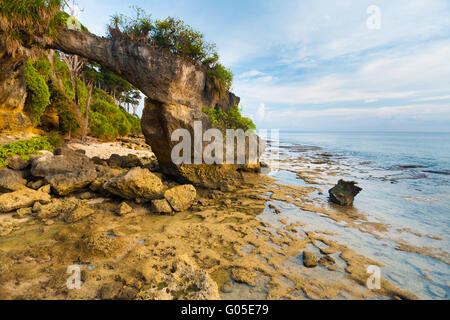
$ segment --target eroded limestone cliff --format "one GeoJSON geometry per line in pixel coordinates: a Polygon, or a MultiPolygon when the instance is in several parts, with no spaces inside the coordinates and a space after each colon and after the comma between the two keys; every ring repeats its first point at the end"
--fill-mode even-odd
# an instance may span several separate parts
{"type": "Polygon", "coordinates": [[[13,57],[7,53],[4,43],[0,39],[0,132],[23,131],[31,127],[31,121],[24,111],[25,102],[27,96],[25,79],[23,74],[25,58],[23,56],[19,57],[13,57]]]}

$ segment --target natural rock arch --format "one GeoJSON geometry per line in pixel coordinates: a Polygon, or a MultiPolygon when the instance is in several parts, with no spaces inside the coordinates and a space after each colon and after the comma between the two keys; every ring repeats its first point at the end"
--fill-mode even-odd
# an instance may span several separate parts
{"type": "Polygon", "coordinates": [[[234,105],[239,103],[240,99],[230,92],[220,92],[207,77],[206,73],[202,68],[171,53],[142,43],[98,37],[88,32],[64,29],[60,30],[57,37],[50,47],[70,54],[74,54],[94,61],[111,70],[131,83],[146,95],[145,106],[142,119],[142,128],[147,141],[151,146],[160,163],[161,168],[164,173],[179,177],[186,181],[203,186],[215,188],[222,186],[225,180],[239,180],[240,174],[237,170],[243,166],[207,166],[203,165],[175,166],[171,160],[171,151],[176,142],[171,141],[172,131],[182,128],[189,130],[193,136],[194,121],[202,121],[204,128],[209,126],[209,121],[201,109],[220,106],[225,110],[234,105]]]}

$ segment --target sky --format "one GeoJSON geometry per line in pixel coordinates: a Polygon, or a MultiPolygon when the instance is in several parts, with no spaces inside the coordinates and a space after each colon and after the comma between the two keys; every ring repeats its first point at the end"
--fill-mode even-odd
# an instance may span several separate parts
{"type": "Polygon", "coordinates": [[[341,0],[337,1],[313,0],[226,0],[146,0],[78,0],[79,19],[91,32],[104,36],[110,16],[116,13],[133,14],[129,6],[136,5],[144,9],[157,20],[170,16],[180,18],[204,34],[206,39],[217,44],[222,63],[231,69],[235,76],[232,91],[241,98],[244,114],[252,118],[259,129],[272,129],[306,131],[450,131],[450,0],[341,0]]]}

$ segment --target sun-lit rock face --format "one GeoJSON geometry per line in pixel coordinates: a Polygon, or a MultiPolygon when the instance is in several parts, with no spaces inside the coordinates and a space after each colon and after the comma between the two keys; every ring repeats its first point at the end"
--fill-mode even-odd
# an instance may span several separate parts
{"type": "Polygon", "coordinates": [[[7,53],[2,41],[0,39],[0,132],[18,131],[22,131],[32,126],[29,118],[23,111],[27,95],[25,79],[23,74],[25,57],[16,57],[14,58],[7,53]]]}

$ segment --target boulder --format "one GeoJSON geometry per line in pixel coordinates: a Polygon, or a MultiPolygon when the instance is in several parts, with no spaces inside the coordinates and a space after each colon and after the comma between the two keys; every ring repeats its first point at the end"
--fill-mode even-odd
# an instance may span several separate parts
{"type": "Polygon", "coordinates": [[[132,212],[133,208],[125,202],[122,202],[119,206],[117,210],[117,214],[120,216],[124,216],[132,212]]]}
{"type": "Polygon", "coordinates": [[[43,178],[47,181],[58,195],[64,196],[86,187],[97,178],[97,173],[95,169],[95,165],[84,154],[68,149],[57,149],[55,152],[55,156],[46,156],[35,159],[32,163],[31,173],[34,177],[43,178]]]}
{"type": "Polygon", "coordinates": [[[303,263],[305,267],[309,268],[313,268],[317,266],[318,260],[317,256],[314,254],[308,251],[304,251],[303,254],[303,263]]]}
{"type": "Polygon", "coordinates": [[[45,179],[49,182],[52,188],[58,195],[63,196],[70,194],[78,190],[80,190],[86,187],[97,178],[97,172],[91,169],[90,170],[75,172],[50,176],[45,179]]]}
{"type": "Polygon", "coordinates": [[[32,164],[31,174],[35,177],[41,178],[45,178],[56,175],[62,174],[73,173],[77,173],[81,171],[91,170],[95,170],[94,164],[85,156],[81,154],[71,150],[62,151],[62,149],[58,149],[55,153],[55,156],[46,155],[38,158],[33,161],[32,164]]]}
{"type": "Polygon", "coordinates": [[[142,165],[142,163],[138,156],[133,154],[130,154],[122,158],[122,168],[128,168],[141,167],[142,165]]]}
{"type": "Polygon", "coordinates": [[[110,168],[109,166],[98,166],[97,169],[97,178],[90,184],[89,188],[93,191],[104,195],[108,195],[110,194],[104,187],[105,183],[109,181],[111,179],[125,172],[125,170],[121,169],[110,168]]]}
{"type": "Polygon", "coordinates": [[[151,203],[151,211],[155,213],[167,214],[171,214],[173,212],[172,208],[168,202],[167,200],[163,199],[161,200],[153,200],[151,203]]]}
{"type": "Polygon", "coordinates": [[[27,182],[23,177],[22,173],[19,171],[17,171],[6,168],[7,169],[0,169],[0,193],[3,192],[11,192],[19,190],[25,188],[25,186],[27,182]]]}
{"type": "Polygon", "coordinates": [[[329,190],[329,195],[332,202],[342,206],[352,206],[355,196],[361,192],[363,188],[356,186],[357,182],[351,181],[345,181],[341,179],[336,186],[329,190]]]}
{"type": "Polygon", "coordinates": [[[164,193],[164,197],[175,211],[180,212],[188,210],[192,205],[196,197],[196,188],[192,185],[182,185],[184,186],[179,186],[172,188],[168,190],[164,193]]]}
{"type": "MultiPolygon", "coordinates": [[[[206,115],[202,112],[201,104],[197,101],[193,101],[191,105],[184,105],[173,103],[162,103],[148,99],[145,100],[145,108],[143,112],[142,127],[145,136],[153,151],[158,159],[159,167],[164,174],[175,177],[182,183],[190,183],[197,186],[218,189],[221,185],[223,181],[230,180],[237,184],[242,184],[244,181],[240,171],[260,171],[259,163],[254,164],[250,164],[246,157],[246,164],[236,164],[208,165],[204,163],[197,164],[191,159],[191,164],[175,164],[172,159],[172,151],[181,141],[172,141],[172,134],[178,129],[186,129],[192,139],[196,136],[202,137],[204,132],[211,127],[210,121],[206,115]],[[194,123],[198,122],[202,124],[202,132],[195,135],[194,123]]],[[[219,105],[225,110],[229,109],[233,104],[240,100],[230,93],[228,97],[223,97],[223,101],[219,105]]],[[[263,152],[263,143],[258,138],[259,152],[263,152]]],[[[192,156],[194,153],[194,147],[192,143],[190,150],[192,156]]],[[[210,142],[203,142],[203,150],[210,142]]],[[[246,138],[246,151],[248,151],[248,138],[246,138]]],[[[210,109],[213,104],[206,107],[210,109]]]]}
{"type": "Polygon", "coordinates": [[[125,199],[131,200],[135,200],[139,202],[146,202],[160,198],[161,198],[165,188],[160,178],[158,177],[147,169],[136,167],[118,176],[111,179],[104,184],[104,188],[112,194],[116,195],[125,199]]]}
{"type": "Polygon", "coordinates": [[[6,193],[0,195],[0,213],[5,213],[13,211],[18,209],[25,208],[33,206],[36,202],[49,203],[51,200],[51,196],[47,193],[40,190],[35,190],[27,188],[24,188],[17,191],[6,193]]]}
{"type": "Polygon", "coordinates": [[[31,162],[32,161],[23,159],[21,156],[16,155],[16,156],[11,157],[6,160],[8,163],[8,168],[15,170],[22,170],[28,167],[31,163],[31,162]]]}
{"type": "Polygon", "coordinates": [[[107,161],[107,162],[110,167],[117,168],[121,168],[123,163],[123,157],[117,154],[112,154],[108,160],[107,161]]]}

